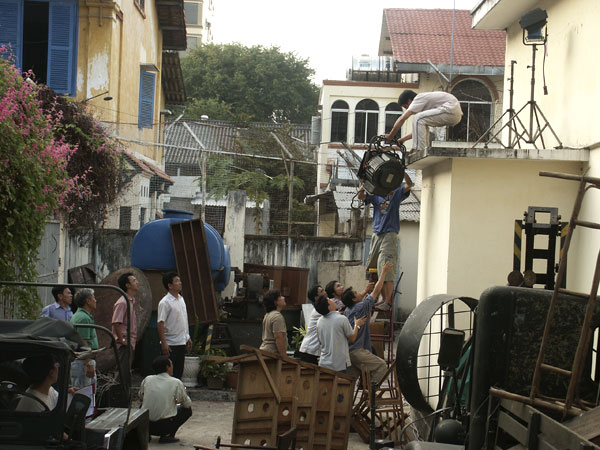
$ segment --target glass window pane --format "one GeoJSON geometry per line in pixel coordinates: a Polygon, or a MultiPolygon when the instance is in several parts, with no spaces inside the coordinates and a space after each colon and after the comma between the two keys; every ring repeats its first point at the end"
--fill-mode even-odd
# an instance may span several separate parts
{"type": "Polygon", "coordinates": [[[378,113],[367,113],[367,131],[366,142],[370,142],[371,138],[372,138],[377,135],[378,127],[378,113]]]}
{"type": "Polygon", "coordinates": [[[336,142],[347,141],[347,131],[348,117],[348,113],[344,112],[332,112],[331,135],[330,142],[336,142]]]}
{"type": "MultiPolygon", "coordinates": [[[[386,113],[385,118],[386,116],[385,125],[385,133],[389,133],[393,127],[396,121],[400,116],[402,114],[386,113]]],[[[400,130],[396,136],[397,138],[401,137],[401,135],[400,130]]]]}
{"type": "Polygon", "coordinates": [[[354,143],[365,143],[366,117],[366,113],[362,112],[356,112],[355,115],[355,130],[354,143]]]}
{"type": "Polygon", "coordinates": [[[199,4],[191,2],[185,2],[184,4],[185,14],[185,18],[186,24],[191,25],[198,25],[198,18],[199,4]]]}

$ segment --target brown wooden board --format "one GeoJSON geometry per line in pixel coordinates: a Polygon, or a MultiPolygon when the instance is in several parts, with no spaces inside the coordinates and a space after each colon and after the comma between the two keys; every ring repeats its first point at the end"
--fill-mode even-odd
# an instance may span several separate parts
{"type": "Polygon", "coordinates": [[[347,447],[354,380],[349,376],[272,353],[244,347],[244,350],[252,351],[255,355],[254,359],[237,360],[240,364],[238,387],[232,430],[232,442],[237,444],[256,445],[275,445],[277,435],[296,427],[296,448],[306,450],[316,448],[341,450],[347,447]],[[268,378],[272,379],[276,387],[275,392],[268,378]],[[260,363],[259,356],[264,361],[264,366],[260,363]],[[265,366],[269,375],[265,374],[265,366]]]}
{"type": "Polygon", "coordinates": [[[244,264],[244,272],[249,273],[258,273],[265,274],[271,280],[273,280],[273,289],[279,290],[286,299],[287,306],[306,304],[306,300],[309,269],[303,268],[284,266],[276,266],[253,264],[244,264]]]}
{"type": "Polygon", "coordinates": [[[193,324],[197,322],[201,324],[219,321],[218,307],[213,282],[204,226],[200,218],[188,221],[173,223],[170,226],[178,274],[182,281],[182,294],[186,303],[189,323],[193,324]]]}

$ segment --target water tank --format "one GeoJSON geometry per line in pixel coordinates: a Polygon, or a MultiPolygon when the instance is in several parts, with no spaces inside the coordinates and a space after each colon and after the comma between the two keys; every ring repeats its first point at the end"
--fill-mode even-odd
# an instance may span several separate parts
{"type": "MultiPolygon", "coordinates": [[[[170,228],[171,224],[193,219],[193,213],[181,210],[164,210],[164,218],[146,223],[135,235],[131,250],[131,265],[142,270],[176,271],[176,263],[170,228]]],[[[231,269],[230,264],[229,250],[224,244],[220,235],[211,225],[204,223],[205,234],[211,269],[211,274],[214,282],[216,291],[222,291],[228,283],[231,269]]]]}

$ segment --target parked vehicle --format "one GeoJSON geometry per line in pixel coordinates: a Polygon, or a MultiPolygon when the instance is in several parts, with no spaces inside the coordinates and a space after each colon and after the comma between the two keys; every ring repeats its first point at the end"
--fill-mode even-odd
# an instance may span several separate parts
{"type": "MultiPolygon", "coordinates": [[[[0,447],[7,450],[61,448],[71,440],[86,442],[87,448],[148,450],[148,410],[131,408],[130,386],[122,386],[128,407],[98,409],[86,424],[90,399],[82,394],[69,395],[71,363],[76,359],[90,358],[95,351],[86,348],[75,327],[69,323],[48,318],[42,318],[34,321],[18,320],[0,320],[0,447]],[[52,385],[58,396],[55,407],[51,409],[30,390],[31,380],[27,372],[27,359],[48,358],[48,354],[52,357],[58,372],[56,382],[52,385]],[[36,405],[28,410],[22,406],[26,403],[36,405]]],[[[95,325],[89,325],[98,331],[111,334],[111,346],[116,355],[116,345],[109,329],[95,325]]]]}

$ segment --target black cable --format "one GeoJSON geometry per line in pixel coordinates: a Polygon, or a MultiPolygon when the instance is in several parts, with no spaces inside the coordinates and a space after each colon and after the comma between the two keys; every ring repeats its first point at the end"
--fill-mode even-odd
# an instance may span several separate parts
{"type": "Polygon", "coordinates": [[[543,77],[543,89],[544,95],[548,95],[548,89],[546,84],[545,75],[545,64],[547,53],[547,38],[548,34],[547,33],[547,28],[546,30],[546,38],[544,41],[544,53],[542,69],[543,77]]]}
{"type": "Polygon", "coordinates": [[[405,425],[400,431],[400,437],[401,439],[403,435],[407,428],[415,424],[420,421],[425,420],[431,417],[447,410],[452,409],[452,407],[446,407],[437,410],[423,417],[417,419],[405,425]]]}

